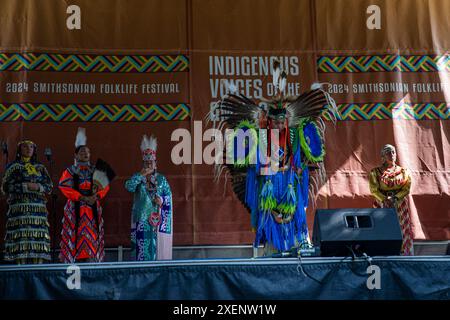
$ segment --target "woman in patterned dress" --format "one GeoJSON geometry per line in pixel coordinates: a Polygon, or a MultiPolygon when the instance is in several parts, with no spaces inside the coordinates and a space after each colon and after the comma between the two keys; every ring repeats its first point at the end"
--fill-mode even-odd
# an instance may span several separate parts
{"type": "Polygon", "coordinates": [[[90,150],[86,144],[86,140],[84,129],[80,128],[78,132],[75,147],[75,164],[67,168],[63,173],[59,182],[59,189],[67,199],[62,222],[61,243],[60,241],[61,252],[59,257],[61,261],[65,263],[86,262],[102,262],[104,258],[104,221],[100,201],[105,197],[109,190],[109,185],[99,191],[93,181],[95,166],[90,163],[90,150]]]}
{"type": "Polygon", "coordinates": [[[141,145],[141,149],[143,160],[143,167],[141,171],[136,173],[126,181],[125,188],[130,192],[134,194],[134,197],[131,220],[131,255],[133,260],[141,261],[164,260],[168,260],[172,259],[173,222],[172,215],[172,195],[170,187],[166,178],[161,174],[156,172],[156,138],[152,137],[148,138],[144,135],[141,145]]]}
{"type": "Polygon", "coordinates": [[[388,144],[383,147],[381,154],[383,163],[382,166],[372,169],[370,173],[369,182],[370,190],[375,199],[374,204],[374,208],[395,208],[398,216],[402,232],[403,241],[401,251],[402,255],[413,255],[413,237],[408,200],[407,197],[410,191],[411,185],[411,177],[407,169],[403,168],[396,164],[396,151],[394,146],[388,144]]]}
{"type": "Polygon", "coordinates": [[[5,261],[13,261],[18,264],[41,263],[51,260],[50,253],[50,242],[48,216],[46,205],[46,194],[50,194],[53,186],[51,179],[45,167],[37,161],[37,147],[32,141],[27,140],[19,142],[15,160],[8,165],[2,182],[2,192],[7,195],[9,208],[7,213],[7,217],[5,241],[5,261]]]}

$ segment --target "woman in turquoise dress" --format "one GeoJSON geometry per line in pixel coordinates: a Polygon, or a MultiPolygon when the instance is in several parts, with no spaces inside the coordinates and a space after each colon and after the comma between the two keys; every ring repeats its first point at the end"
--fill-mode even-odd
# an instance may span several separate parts
{"type": "Polygon", "coordinates": [[[125,183],[125,188],[134,195],[131,220],[131,255],[133,260],[141,261],[156,260],[167,260],[172,259],[172,246],[173,230],[172,207],[172,193],[167,179],[156,171],[156,140],[154,137],[148,138],[144,136],[141,146],[143,158],[143,167],[141,171],[136,173],[129,179],[125,183]]]}

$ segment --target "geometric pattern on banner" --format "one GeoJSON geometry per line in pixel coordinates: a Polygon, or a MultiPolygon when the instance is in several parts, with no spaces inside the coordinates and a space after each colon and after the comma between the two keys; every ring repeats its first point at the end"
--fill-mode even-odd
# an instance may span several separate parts
{"type": "MultiPolygon", "coordinates": [[[[403,103],[394,102],[392,103],[371,103],[357,104],[353,103],[345,104],[337,104],[339,114],[337,117],[338,120],[387,120],[392,119],[415,120],[449,120],[450,114],[450,104],[444,103],[403,103]]],[[[325,119],[330,120],[329,116],[325,114],[325,119]]]]}
{"type": "Polygon", "coordinates": [[[370,72],[428,72],[445,71],[450,72],[450,54],[442,55],[376,55],[354,56],[322,56],[317,59],[318,69],[318,73],[347,73],[370,72]]]}
{"type": "Polygon", "coordinates": [[[83,104],[44,104],[21,103],[17,104],[0,104],[0,121],[47,121],[51,122],[55,121],[62,122],[80,121],[99,122],[140,122],[157,121],[184,120],[190,117],[190,106],[186,104],[126,104],[122,105],[106,104],[97,104],[93,105],[83,104]]]}
{"type": "Polygon", "coordinates": [[[124,73],[135,72],[144,73],[167,72],[177,72],[188,71],[189,67],[189,61],[187,55],[103,55],[81,54],[64,54],[42,53],[0,53],[0,71],[20,71],[24,70],[31,71],[53,71],[76,72],[91,72],[102,73],[113,72],[124,73]]]}

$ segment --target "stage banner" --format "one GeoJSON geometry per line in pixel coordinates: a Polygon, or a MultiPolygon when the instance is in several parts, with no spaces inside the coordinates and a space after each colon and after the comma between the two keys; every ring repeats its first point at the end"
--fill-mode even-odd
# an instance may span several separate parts
{"type": "MultiPolygon", "coordinates": [[[[371,207],[373,199],[369,192],[368,172],[381,164],[380,149],[387,143],[396,145],[400,165],[412,171],[412,188],[409,198],[415,239],[443,240],[450,239],[448,220],[450,212],[450,141],[450,38],[450,28],[446,14],[450,9],[450,4],[444,0],[282,0],[145,0],[76,0],[69,2],[60,0],[24,1],[0,0],[0,140],[8,143],[10,153],[1,155],[2,164],[13,159],[16,142],[25,138],[34,140],[39,146],[40,159],[44,161],[43,149],[51,147],[54,155],[52,176],[55,183],[64,168],[73,162],[74,139],[78,126],[85,126],[94,158],[101,157],[109,161],[118,175],[104,203],[106,246],[129,245],[132,195],[123,188],[124,181],[141,167],[139,145],[142,134],[155,134],[158,139],[158,170],[166,176],[172,188],[174,245],[211,244],[251,244],[254,236],[250,229],[250,216],[235,196],[225,176],[214,182],[212,164],[204,162],[203,149],[211,142],[202,134],[212,126],[206,121],[212,105],[233,89],[258,102],[273,95],[272,64],[277,58],[288,75],[287,92],[297,96],[318,82],[335,100],[340,111],[336,122],[326,119],[326,183],[321,187],[315,206],[308,207],[307,220],[311,233],[315,208],[371,207]],[[190,133],[190,160],[180,163],[173,160],[173,149],[181,142],[172,136],[178,128],[190,133]]],[[[58,237],[64,202],[63,196],[58,192],[56,209],[50,213],[53,235],[58,237]]],[[[0,215],[0,239],[3,239],[5,217],[0,215]]],[[[6,213],[6,203],[2,197],[0,209],[6,213]]]]}
{"type": "MultiPolygon", "coordinates": [[[[237,92],[244,95],[258,103],[263,99],[272,97],[274,93],[272,82],[273,62],[278,59],[288,75],[287,91],[293,95],[299,95],[310,87],[315,78],[315,62],[311,12],[312,8],[310,1],[228,1],[224,0],[206,1],[192,1],[192,24],[193,42],[191,75],[193,92],[192,101],[193,110],[192,121],[201,122],[203,133],[212,126],[211,120],[208,124],[203,120],[208,118],[208,112],[226,93],[237,92]]],[[[236,197],[230,184],[226,182],[226,172],[215,182],[213,167],[203,162],[193,166],[194,192],[197,199],[195,206],[196,210],[193,220],[197,231],[194,236],[199,243],[215,243],[218,236],[225,244],[252,243],[254,238],[250,224],[250,215],[236,197]]],[[[313,217],[312,213],[308,216],[312,226],[313,217]]],[[[211,142],[205,141],[203,148],[211,142]]]]}
{"type": "Polygon", "coordinates": [[[450,10],[450,4],[444,1],[322,1],[315,1],[315,13],[317,24],[317,76],[320,82],[325,83],[328,91],[336,101],[340,113],[336,127],[327,136],[328,155],[326,159],[329,182],[324,194],[330,207],[348,206],[349,201],[363,205],[370,196],[367,173],[374,167],[381,164],[380,151],[383,145],[388,143],[396,146],[400,166],[408,168],[412,175],[412,186],[409,201],[415,239],[433,238],[438,239],[448,239],[448,220],[450,211],[449,184],[449,160],[450,71],[449,40],[440,32],[449,28],[444,12],[450,10]],[[365,10],[380,14],[379,29],[371,29],[369,15],[354,14],[365,10]],[[334,17],[323,21],[322,17],[334,17]],[[351,2],[351,10],[347,10],[351,2]]]}
{"type": "MultiPolygon", "coordinates": [[[[170,134],[178,128],[190,129],[191,110],[189,88],[190,59],[187,44],[186,22],[187,14],[185,1],[176,0],[162,1],[116,1],[102,0],[94,2],[83,0],[69,2],[56,0],[32,1],[4,1],[0,2],[0,95],[1,140],[6,141],[10,148],[8,160],[12,160],[17,142],[23,138],[31,139],[38,143],[41,161],[49,166],[42,153],[46,147],[53,150],[52,178],[56,185],[63,168],[73,163],[74,139],[78,127],[85,127],[93,159],[100,157],[109,161],[117,174],[104,205],[106,247],[129,246],[132,197],[123,187],[125,180],[143,167],[139,148],[142,134],[154,134],[158,139],[158,170],[167,177],[171,185],[175,204],[181,209],[176,221],[176,240],[180,243],[192,243],[191,171],[190,166],[176,166],[171,162],[170,134]],[[17,133],[10,130],[11,125],[17,133]]],[[[50,213],[51,235],[58,244],[64,201],[63,195],[57,191],[57,208],[50,213]]],[[[1,225],[2,231],[5,225],[3,214],[1,225]]],[[[6,210],[3,197],[2,212],[6,210]]]]}
{"type": "MultiPolygon", "coordinates": [[[[412,171],[413,187],[409,197],[414,236],[419,239],[446,239],[449,235],[444,226],[448,224],[449,204],[448,183],[449,173],[446,153],[449,149],[448,140],[449,94],[449,65],[448,44],[445,40],[433,42],[430,30],[441,30],[447,23],[437,6],[445,4],[404,1],[393,3],[385,1],[324,1],[285,1],[267,11],[268,1],[259,6],[251,1],[232,3],[217,1],[201,4],[194,1],[193,18],[194,49],[192,57],[193,91],[194,120],[203,120],[215,102],[232,89],[258,102],[272,95],[271,85],[272,73],[270,61],[277,58],[288,73],[288,92],[297,95],[309,89],[313,83],[320,82],[336,101],[339,111],[337,122],[327,121],[326,140],[327,157],[325,161],[328,180],[322,187],[315,208],[371,207],[373,201],[368,184],[368,172],[381,164],[380,149],[387,143],[396,145],[400,164],[412,171]],[[380,10],[381,29],[371,29],[368,25],[372,3],[380,10]],[[426,22],[426,27],[408,26],[415,20],[426,22]],[[432,19],[422,18],[425,8],[430,8],[432,19]],[[400,19],[394,14],[395,10],[409,13],[400,19]],[[280,10],[286,10],[287,15],[280,14],[280,10]],[[419,33],[428,35],[418,38],[419,33]],[[430,201],[434,196],[438,201],[430,201]]],[[[205,237],[206,242],[215,237],[214,221],[207,208],[218,208],[222,212],[231,212],[233,217],[216,217],[220,221],[229,219],[228,225],[242,208],[230,187],[224,191],[223,183],[212,185],[212,170],[206,167],[195,166],[194,179],[210,180],[211,184],[196,183],[195,194],[202,198],[195,225],[203,227],[198,237],[205,237]],[[224,194],[228,201],[223,201],[224,194]]],[[[308,225],[312,228],[314,209],[311,205],[307,212],[308,225]]],[[[236,218],[249,220],[245,211],[236,218]]]]}

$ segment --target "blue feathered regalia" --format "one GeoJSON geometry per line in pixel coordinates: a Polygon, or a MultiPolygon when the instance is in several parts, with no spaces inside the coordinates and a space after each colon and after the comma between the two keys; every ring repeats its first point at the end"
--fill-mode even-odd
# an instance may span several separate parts
{"type": "Polygon", "coordinates": [[[314,84],[310,90],[298,96],[289,96],[284,94],[286,86],[287,76],[277,62],[273,67],[273,84],[277,94],[271,99],[263,99],[259,105],[254,101],[238,93],[231,93],[222,98],[211,111],[211,118],[215,120],[214,126],[225,131],[225,150],[222,160],[215,167],[217,179],[225,169],[229,171],[234,192],[251,215],[251,224],[255,234],[254,247],[264,244],[267,252],[286,251],[295,248],[306,248],[310,246],[306,217],[306,209],[310,200],[314,201],[318,189],[325,179],[325,170],[323,164],[325,154],[323,118],[327,112],[332,120],[336,119],[336,106],[332,98],[322,88],[320,84],[314,84]]]}

